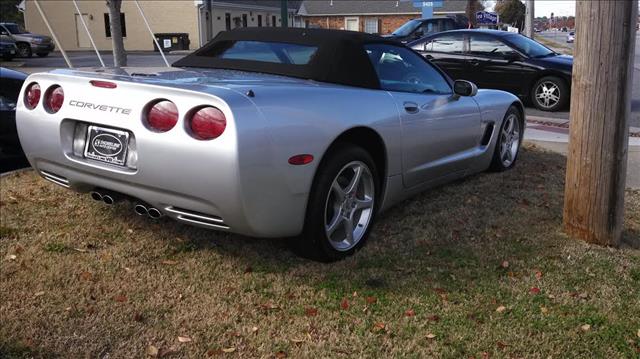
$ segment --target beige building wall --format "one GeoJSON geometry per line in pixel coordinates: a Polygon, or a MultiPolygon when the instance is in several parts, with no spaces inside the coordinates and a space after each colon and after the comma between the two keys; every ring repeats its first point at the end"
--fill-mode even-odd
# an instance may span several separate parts
{"type": "MultiPolygon", "coordinates": [[[[199,48],[198,10],[193,1],[183,0],[140,0],[140,4],[154,33],[189,33],[190,49],[199,48]]],[[[65,50],[90,50],[91,46],[87,39],[83,28],[72,1],[68,0],[47,0],[39,2],[42,7],[65,50]]],[[[127,35],[124,41],[125,49],[129,51],[144,50],[153,50],[153,41],[134,2],[123,0],[121,12],[125,13],[126,30],[127,35]]],[[[77,0],[78,4],[85,19],[98,49],[103,50],[112,50],[111,38],[106,38],[104,14],[108,12],[105,0],[77,0]]],[[[43,34],[50,34],[32,0],[26,0],[25,26],[29,32],[43,34]]]]}
{"type": "MultiPolygon", "coordinates": [[[[230,8],[226,8],[222,6],[214,6],[213,10],[212,27],[212,34],[214,38],[219,32],[226,30],[226,17],[228,13],[229,15],[231,22],[230,29],[234,29],[239,27],[243,27],[243,15],[246,15],[247,19],[247,27],[258,27],[260,16],[262,20],[261,27],[273,27],[273,18],[275,15],[276,26],[281,26],[281,17],[278,10],[271,11],[230,8]]],[[[289,26],[293,25],[292,19],[289,19],[289,26]]]]}

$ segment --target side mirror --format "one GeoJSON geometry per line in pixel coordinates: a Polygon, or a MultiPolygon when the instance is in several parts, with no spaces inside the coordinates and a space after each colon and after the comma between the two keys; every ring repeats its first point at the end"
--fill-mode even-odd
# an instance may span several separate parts
{"type": "Polygon", "coordinates": [[[472,97],[476,95],[478,90],[477,86],[473,83],[469,81],[463,80],[456,80],[454,83],[454,87],[453,89],[455,94],[461,96],[468,97],[472,97]]]}
{"type": "Polygon", "coordinates": [[[419,38],[423,37],[424,34],[422,30],[416,30],[418,31],[414,32],[414,37],[415,39],[419,39],[419,38]]]}
{"type": "Polygon", "coordinates": [[[521,56],[518,54],[514,52],[510,53],[508,53],[503,56],[504,59],[510,62],[518,61],[521,60],[521,56]]]}

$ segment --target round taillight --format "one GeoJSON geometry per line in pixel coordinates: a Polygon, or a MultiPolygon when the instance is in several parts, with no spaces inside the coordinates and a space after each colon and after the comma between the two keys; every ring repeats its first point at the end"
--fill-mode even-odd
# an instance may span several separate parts
{"type": "Polygon", "coordinates": [[[160,132],[164,132],[168,131],[174,127],[178,121],[178,111],[176,105],[170,101],[166,100],[162,100],[155,103],[150,109],[147,115],[147,122],[150,128],[160,132]]]}
{"type": "Polygon", "coordinates": [[[52,85],[46,92],[44,101],[46,110],[51,113],[55,113],[59,111],[63,104],[64,100],[64,92],[62,88],[57,85],[52,85]]]}
{"type": "Polygon", "coordinates": [[[38,105],[41,95],[41,90],[39,84],[35,83],[29,84],[25,92],[25,96],[24,101],[25,105],[29,110],[34,109],[38,105]]]}
{"type": "Polygon", "coordinates": [[[190,128],[195,138],[202,140],[210,140],[219,137],[224,131],[226,127],[226,117],[218,108],[212,107],[204,107],[197,110],[190,119],[190,128]]]}

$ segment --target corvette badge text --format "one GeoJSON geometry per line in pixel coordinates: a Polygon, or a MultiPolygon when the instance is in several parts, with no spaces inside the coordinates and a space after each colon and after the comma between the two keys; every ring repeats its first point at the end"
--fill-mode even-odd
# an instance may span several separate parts
{"type": "Polygon", "coordinates": [[[117,107],[115,106],[96,104],[75,100],[70,100],[69,103],[70,106],[85,108],[107,112],[119,114],[127,115],[131,113],[131,109],[117,107]]]}

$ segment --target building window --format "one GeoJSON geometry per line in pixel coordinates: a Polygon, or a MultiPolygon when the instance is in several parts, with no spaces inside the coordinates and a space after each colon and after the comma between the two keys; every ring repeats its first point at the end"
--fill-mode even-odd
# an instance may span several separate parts
{"type": "Polygon", "coordinates": [[[276,17],[277,16],[272,16],[272,26],[275,27],[277,26],[276,17]]]}
{"type": "Polygon", "coordinates": [[[364,31],[367,33],[375,34],[379,33],[378,23],[378,19],[376,18],[366,18],[365,20],[365,24],[364,31]]]}
{"type": "Polygon", "coordinates": [[[225,13],[225,23],[226,29],[227,31],[231,30],[231,17],[230,13],[225,13]]]}
{"type": "Polygon", "coordinates": [[[258,23],[258,27],[262,27],[262,15],[258,15],[257,18],[258,23]]]}
{"type": "MultiPolygon", "coordinates": [[[[110,20],[109,14],[104,12],[105,37],[106,36],[107,38],[111,37],[110,20]]],[[[124,37],[128,36],[126,34],[126,28],[125,15],[126,14],[122,13],[120,14],[121,28],[122,36],[124,37]]]]}
{"type": "Polygon", "coordinates": [[[248,18],[247,14],[242,14],[242,25],[243,27],[247,27],[248,25],[248,18]]]}

